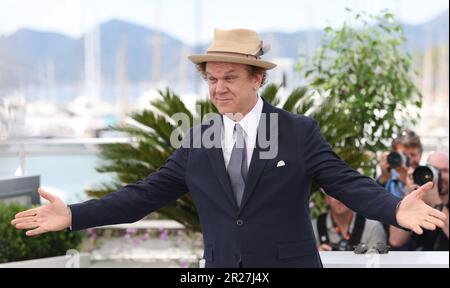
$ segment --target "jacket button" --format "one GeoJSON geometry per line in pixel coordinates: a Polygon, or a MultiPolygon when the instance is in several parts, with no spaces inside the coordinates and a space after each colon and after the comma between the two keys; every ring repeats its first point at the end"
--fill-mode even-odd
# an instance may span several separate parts
{"type": "Polygon", "coordinates": [[[238,226],[242,226],[244,223],[244,221],[240,219],[238,221],[237,219],[237,224],[238,226]]]}

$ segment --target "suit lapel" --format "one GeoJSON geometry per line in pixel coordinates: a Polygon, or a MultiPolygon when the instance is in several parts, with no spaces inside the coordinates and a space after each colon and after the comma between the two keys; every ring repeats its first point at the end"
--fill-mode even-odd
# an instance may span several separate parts
{"type": "Polygon", "coordinates": [[[223,190],[237,212],[238,209],[231,186],[229,179],[229,176],[226,170],[223,156],[223,152],[221,148],[209,148],[211,149],[206,149],[212,168],[219,180],[223,190]]]}
{"type": "Polygon", "coordinates": [[[246,185],[245,186],[243,198],[240,209],[240,213],[247,203],[257,184],[267,162],[267,159],[259,159],[259,153],[261,150],[258,146],[254,149],[250,167],[248,172],[246,185]]]}
{"type": "MultiPolygon", "coordinates": [[[[228,173],[227,173],[224,160],[222,148],[208,148],[206,149],[209,160],[214,172],[216,175],[226,196],[231,203],[237,212],[238,208],[231,186],[228,173]]],[[[220,131],[219,135],[221,135],[223,127],[222,128],[223,123],[220,123],[220,131]]],[[[222,115],[221,120],[222,122],[223,120],[222,115]]]]}
{"type": "MultiPolygon", "coordinates": [[[[242,203],[239,211],[241,212],[247,203],[255,189],[255,187],[258,182],[267,163],[268,159],[261,159],[260,152],[264,151],[260,146],[258,139],[259,135],[263,125],[266,125],[266,136],[269,132],[270,122],[270,113],[276,113],[275,109],[263,99],[264,100],[264,104],[262,112],[265,116],[265,120],[262,116],[258,128],[258,133],[256,142],[256,146],[253,152],[252,158],[249,170],[248,172],[247,181],[244,192],[242,203]]],[[[278,141],[280,138],[278,134],[278,141]]]]}

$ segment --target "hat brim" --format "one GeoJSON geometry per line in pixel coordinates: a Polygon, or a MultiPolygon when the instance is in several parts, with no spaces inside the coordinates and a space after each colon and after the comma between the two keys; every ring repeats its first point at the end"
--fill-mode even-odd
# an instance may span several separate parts
{"type": "Polygon", "coordinates": [[[273,63],[266,61],[236,56],[221,55],[200,54],[196,55],[192,55],[188,57],[190,61],[195,64],[199,64],[207,62],[224,62],[231,63],[244,64],[259,67],[268,70],[274,69],[277,65],[273,63]]]}

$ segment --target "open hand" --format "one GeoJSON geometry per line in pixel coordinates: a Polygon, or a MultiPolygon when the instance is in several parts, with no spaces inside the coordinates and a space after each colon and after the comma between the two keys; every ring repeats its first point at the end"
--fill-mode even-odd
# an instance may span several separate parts
{"type": "Polygon", "coordinates": [[[22,212],[15,215],[15,219],[10,223],[18,229],[23,229],[30,230],[26,232],[26,236],[36,236],[47,232],[63,230],[70,227],[72,219],[70,208],[59,198],[39,188],[38,192],[40,196],[49,201],[49,204],[22,212]]]}
{"type": "Polygon", "coordinates": [[[398,224],[404,228],[409,229],[420,235],[423,234],[423,229],[430,230],[435,230],[437,227],[444,228],[444,222],[447,218],[445,214],[431,207],[425,203],[423,199],[426,193],[430,193],[433,186],[433,182],[429,182],[404,197],[398,208],[396,217],[398,224]]]}

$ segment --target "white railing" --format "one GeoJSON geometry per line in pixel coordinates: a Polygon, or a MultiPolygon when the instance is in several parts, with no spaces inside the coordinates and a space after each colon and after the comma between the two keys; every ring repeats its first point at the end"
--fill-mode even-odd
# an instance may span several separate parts
{"type": "Polygon", "coordinates": [[[100,230],[105,229],[115,229],[122,230],[131,229],[158,230],[162,229],[167,230],[181,230],[185,229],[184,225],[176,221],[172,220],[141,220],[135,223],[125,224],[120,224],[97,227],[95,228],[100,230]]]}
{"type": "Polygon", "coordinates": [[[134,138],[126,137],[115,137],[113,138],[84,138],[62,139],[37,139],[15,140],[0,141],[0,157],[18,157],[20,163],[15,176],[21,176],[26,169],[26,160],[28,156],[43,156],[66,155],[95,155],[99,153],[99,145],[123,143],[132,143],[134,138]]]}
{"type": "Polygon", "coordinates": [[[383,255],[370,253],[357,255],[352,252],[329,251],[331,252],[320,252],[321,258],[324,268],[449,268],[449,252],[425,251],[393,251],[383,255]]]}
{"type": "Polygon", "coordinates": [[[87,253],[80,253],[75,250],[69,250],[67,255],[63,256],[46,258],[15,262],[0,264],[0,268],[89,268],[91,265],[91,255],[87,253]]]}
{"type": "MultiPolygon", "coordinates": [[[[26,162],[27,156],[44,156],[67,155],[95,155],[99,153],[99,145],[119,143],[132,143],[134,138],[126,137],[115,137],[113,138],[84,138],[62,139],[37,139],[15,140],[0,141],[0,157],[18,157],[20,163],[15,176],[20,176],[24,174],[20,171],[26,171],[26,162]]],[[[428,152],[439,150],[448,151],[449,147],[449,136],[438,136],[436,137],[428,136],[422,138],[425,153],[424,156],[426,156],[428,152]]]]}

